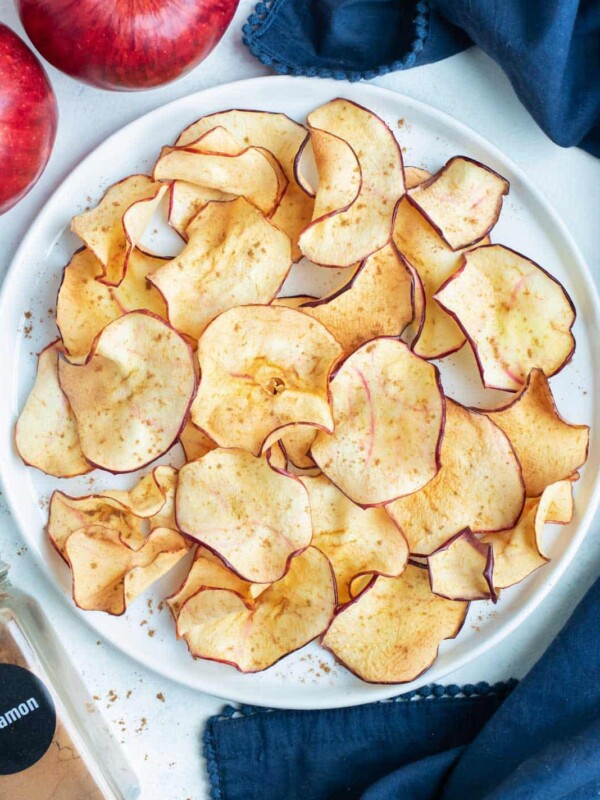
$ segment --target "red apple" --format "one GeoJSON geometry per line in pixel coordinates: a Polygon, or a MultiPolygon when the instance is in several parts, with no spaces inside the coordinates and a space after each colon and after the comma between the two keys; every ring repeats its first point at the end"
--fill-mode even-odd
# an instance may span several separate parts
{"type": "Polygon", "coordinates": [[[146,89],[172,81],[191,69],[209,54],[222,37],[240,0],[18,0],[17,4],[23,25],[36,48],[53,65],[71,76],[100,88],[116,90],[133,90],[146,89]]]}
{"type": "Polygon", "coordinates": [[[0,176],[0,214],[6,212],[22,198],[38,180],[48,161],[55,139],[58,117],[58,110],[55,96],[45,71],[33,53],[11,29],[0,22],[0,176]]]}

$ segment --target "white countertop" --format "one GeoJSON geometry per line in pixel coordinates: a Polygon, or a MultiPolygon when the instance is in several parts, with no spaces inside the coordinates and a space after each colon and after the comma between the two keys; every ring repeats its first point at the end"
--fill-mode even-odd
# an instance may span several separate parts
{"type": "MultiPolygon", "coordinates": [[[[209,798],[202,754],[201,735],[205,718],[221,709],[224,701],[177,685],[143,668],[97,637],[73,612],[41,572],[23,544],[4,504],[0,501],[0,556],[11,564],[13,582],[36,597],[46,611],[98,705],[127,754],[140,779],[143,800],[198,800],[209,798]]],[[[597,214],[600,207],[600,161],[577,149],[565,150],[553,145],[537,127],[516,98],[506,78],[489,58],[474,48],[447,61],[378,79],[373,82],[401,92],[446,111],[489,139],[513,158],[542,190],[569,227],[594,273],[600,277],[600,255],[597,214]]],[[[0,218],[0,276],[4,274],[21,239],[35,215],[63,177],[104,138],[147,111],[186,94],[222,83],[269,73],[241,44],[241,27],[254,2],[243,0],[227,34],[211,56],[188,76],[164,88],[134,94],[99,91],[76,82],[47,66],[61,108],[57,141],[49,165],[36,187],[17,207],[0,218]]],[[[571,569],[524,625],[504,643],[453,675],[448,682],[494,681],[523,675],[546,647],[598,573],[600,562],[600,538],[594,524],[571,569]]],[[[0,20],[24,35],[11,0],[0,0],[0,20]]]]}

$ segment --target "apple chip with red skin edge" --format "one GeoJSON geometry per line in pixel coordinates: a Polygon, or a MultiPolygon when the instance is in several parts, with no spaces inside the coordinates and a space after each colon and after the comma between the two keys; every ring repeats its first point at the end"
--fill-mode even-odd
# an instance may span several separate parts
{"type": "Polygon", "coordinates": [[[180,530],[216,553],[238,574],[245,579],[257,583],[268,583],[279,580],[285,573],[293,556],[310,545],[312,532],[309,504],[306,490],[298,478],[280,469],[273,469],[266,458],[254,456],[244,450],[219,448],[212,451],[199,460],[184,465],[180,470],[176,501],[176,518],[180,530]]]}
{"type": "Polygon", "coordinates": [[[276,470],[281,471],[287,471],[288,459],[281,445],[281,442],[275,442],[264,452],[264,456],[271,467],[276,470]]]}
{"type": "Polygon", "coordinates": [[[311,134],[311,142],[314,159],[318,165],[319,179],[319,188],[314,199],[313,220],[322,219],[341,210],[347,210],[357,198],[360,193],[362,178],[360,165],[356,153],[348,143],[339,137],[329,132],[322,130],[313,130],[311,134]]]}
{"type": "Polygon", "coordinates": [[[165,263],[165,259],[155,257],[134,249],[130,254],[122,281],[118,287],[108,286],[97,279],[103,275],[103,267],[90,250],[83,249],[76,252],[64,270],[62,282],[59,290],[56,311],[56,322],[69,356],[75,358],[87,356],[96,337],[106,325],[129,311],[145,309],[166,320],[166,306],[160,294],[147,280],[147,276],[165,263]]]}
{"type": "Polygon", "coordinates": [[[98,277],[98,281],[117,287],[122,279],[132,250],[138,244],[167,189],[148,176],[137,174],[128,177],[110,187],[95,208],[74,217],[71,223],[71,230],[81,238],[103,266],[103,274],[98,277]]]}
{"type": "Polygon", "coordinates": [[[326,556],[318,548],[310,547],[292,560],[289,571],[282,579],[270,585],[253,600],[231,590],[203,588],[183,603],[177,621],[177,634],[185,640],[192,656],[232,665],[242,672],[258,672],[271,666],[283,657],[300,648],[320,635],[327,627],[332,617],[336,604],[335,584],[331,566],[326,556]]]}
{"type": "Polygon", "coordinates": [[[403,531],[412,554],[427,556],[444,544],[453,535],[468,527],[475,533],[509,529],[514,525],[522,510],[525,496],[521,467],[509,440],[502,430],[485,415],[446,398],[446,414],[444,435],[441,446],[441,469],[430,483],[410,496],[403,497],[386,506],[388,513],[403,531]]]}
{"type": "Polygon", "coordinates": [[[211,201],[223,201],[235,199],[235,195],[228,194],[215,189],[204,188],[181,180],[176,180],[171,184],[168,220],[171,227],[187,242],[187,227],[194,217],[211,201]]]}
{"type": "Polygon", "coordinates": [[[410,190],[411,197],[445,241],[454,250],[472,246],[485,237],[498,221],[502,207],[503,197],[509,193],[509,182],[486,165],[463,156],[455,156],[449,160],[439,172],[410,190]]]}
{"type": "Polygon", "coordinates": [[[422,168],[414,166],[408,166],[404,168],[405,182],[405,187],[407,192],[411,189],[421,184],[432,177],[430,172],[422,168]]]}
{"type": "Polygon", "coordinates": [[[390,338],[378,338],[363,345],[343,362],[330,383],[335,428],[333,434],[320,431],[311,449],[312,458],[329,479],[354,502],[365,506],[382,505],[404,495],[415,492],[429,482],[439,470],[439,452],[444,426],[444,400],[436,367],[414,355],[404,343],[390,338]]]}
{"type": "Polygon", "coordinates": [[[506,433],[512,443],[521,464],[528,496],[539,496],[548,485],[566,478],[583,465],[587,459],[589,442],[589,426],[567,423],[559,413],[547,378],[542,370],[535,368],[529,374],[525,385],[517,397],[505,406],[484,412],[506,433]]]}
{"type": "Polygon", "coordinates": [[[449,277],[461,267],[463,251],[455,252],[446,244],[426,218],[407,196],[401,200],[396,209],[393,228],[393,241],[408,263],[418,275],[420,284],[416,287],[419,294],[416,304],[415,317],[423,322],[412,340],[412,349],[422,357],[430,359],[443,357],[459,349],[465,343],[465,335],[452,316],[445,311],[434,299],[435,294],[449,277]]]}
{"type": "Polygon", "coordinates": [[[364,343],[379,336],[399,336],[414,317],[412,274],[394,245],[390,243],[379,250],[364,261],[346,285],[336,292],[322,299],[306,302],[298,309],[323,323],[342,345],[347,356],[364,343]]]}
{"type": "Polygon", "coordinates": [[[191,350],[184,340],[164,321],[148,312],[135,311],[122,316],[105,327],[97,338],[85,363],[77,366],[62,359],[58,368],[60,385],[71,405],[76,419],[82,452],[91,463],[112,472],[130,472],[151,462],[168,450],[177,438],[184,424],[196,386],[196,381],[191,350]]]}
{"type": "Polygon", "coordinates": [[[64,557],[66,541],[74,531],[97,524],[115,531],[125,541],[143,542],[145,524],[152,530],[158,527],[176,528],[174,517],[174,494],[177,481],[177,470],[169,466],[158,466],[145,476],[130,490],[115,490],[74,498],[56,489],[51,495],[47,531],[50,541],[59,554],[64,557]]]}
{"type": "Polygon", "coordinates": [[[329,403],[328,385],[330,373],[343,353],[341,346],[322,324],[296,310],[285,307],[250,305],[237,307],[224,312],[208,326],[199,340],[197,353],[202,377],[191,411],[192,421],[222,447],[241,447],[256,455],[262,452],[264,442],[274,430],[295,422],[304,422],[329,430],[333,430],[333,420],[329,403]]]}
{"type": "Polygon", "coordinates": [[[364,259],[385,245],[390,237],[394,207],[404,192],[404,177],[401,151],[393,133],[381,119],[366,109],[348,100],[338,98],[309,113],[308,120],[320,181],[316,196],[314,220],[300,235],[299,244],[304,255],[315,263],[325,266],[344,267],[364,259]],[[345,142],[355,155],[360,174],[360,183],[353,199],[347,200],[353,192],[356,179],[356,167],[350,167],[351,158],[345,158],[340,187],[351,187],[343,197],[344,203],[333,208],[331,202],[322,200],[321,196],[325,191],[327,199],[332,193],[331,168],[327,163],[332,154],[332,146],[321,146],[322,131],[328,136],[332,135],[345,142]]]}
{"type": "Polygon", "coordinates": [[[188,242],[179,255],[166,263],[149,276],[149,280],[161,293],[167,304],[169,320],[178,331],[195,339],[199,338],[208,324],[222,312],[235,306],[257,303],[268,303],[276,296],[289,272],[292,262],[289,238],[248,201],[241,197],[233,201],[209,203],[194,219],[187,229],[188,242]]]}
{"type": "Polygon", "coordinates": [[[404,570],[408,557],[408,547],[402,533],[382,508],[362,508],[351,501],[323,475],[314,477],[304,476],[300,478],[308,493],[313,529],[313,546],[317,547],[329,558],[336,578],[338,601],[341,605],[350,599],[349,587],[353,578],[359,574],[372,573],[397,576],[404,570]]]}
{"type": "Polygon", "coordinates": [[[538,366],[549,377],[557,373],[571,358],[576,344],[571,331],[576,316],[574,307],[562,285],[541,267],[515,251],[501,245],[487,245],[464,253],[463,265],[436,293],[435,298],[458,322],[472,345],[484,386],[509,391],[517,391],[522,387],[531,369],[538,366]]]}
{"type": "Polygon", "coordinates": [[[15,426],[15,446],[23,462],[55,477],[72,477],[90,472],[93,468],[82,452],[79,440],[76,418],[58,381],[58,360],[64,349],[60,341],[55,341],[46,347],[39,355],[35,382],[15,426]]]}
{"type": "Polygon", "coordinates": [[[184,602],[203,588],[209,588],[228,589],[234,591],[246,599],[251,599],[250,588],[252,584],[242,579],[224,564],[216,555],[206,548],[198,546],[195,553],[194,558],[187,575],[176,591],[165,600],[176,622],[181,608],[184,602]]]}
{"type": "Polygon", "coordinates": [[[492,546],[494,553],[494,562],[493,581],[496,589],[506,588],[520,582],[537,569],[549,561],[542,548],[542,537],[545,523],[552,522],[563,524],[570,522],[573,513],[572,482],[566,479],[546,487],[540,497],[527,499],[522,513],[515,527],[510,530],[486,535],[481,541],[492,546]]]}
{"type": "Polygon", "coordinates": [[[299,469],[311,469],[315,467],[315,463],[310,454],[310,450],[319,430],[313,426],[298,424],[287,426],[282,430],[280,442],[284,452],[292,465],[299,469]]]}
{"type": "Polygon", "coordinates": [[[112,615],[122,615],[127,607],[185,556],[191,546],[182,535],[172,529],[156,528],[141,542],[125,542],[117,532],[101,525],[92,525],[73,532],[65,543],[65,555],[72,572],[73,601],[81,610],[103,611],[112,615]]]}
{"type": "Polygon", "coordinates": [[[296,161],[308,138],[308,132],[304,127],[283,114],[268,112],[232,109],[203,117],[181,132],[176,145],[187,145],[215,126],[221,126],[243,145],[261,147],[272,153],[281,166],[288,183],[273,217],[273,222],[287,234],[292,241],[292,254],[295,262],[302,256],[297,244],[298,237],[302,229],[311,222],[312,217],[314,198],[297,179],[295,167],[296,161]]]}
{"type": "Polygon", "coordinates": [[[482,542],[467,528],[457,534],[428,557],[428,566],[431,589],[433,593],[451,600],[464,600],[468,601],[492,599],[495,603],[497,599],[493,581],[494,555],[492,545],[482,542]]]}
{"type": "Polygon", "coordinates": [[[196,460],[217,447],[216,443],[201,430],[194,425],[189,419],[178,437],[183,449],[186,461],[188,462],[196,460]]]}
{"type": "Polygon", "coordinates": [[[363,681],[374,683],[405,683],[414,680],[431,666],[437,656],[440,643],[445,639],[456,637],[464,622],[469,606],[468,602],[448,600],[432,593],[426,568],[409,563],[403,573],[397,577],[376,576],[356,598],[338,610],[322,641],[322,645],[333,653],[337,660],[363,681]]]}

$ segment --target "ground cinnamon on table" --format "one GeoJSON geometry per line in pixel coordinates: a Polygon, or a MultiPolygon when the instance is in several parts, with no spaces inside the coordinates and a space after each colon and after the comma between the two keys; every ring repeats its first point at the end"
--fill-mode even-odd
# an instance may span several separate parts
{"type": "MultiPolygon", "coordinates": [[[[0,775],[0,800],[105,800],[105,794],[98,788],[97,783],[68,732],[57,708],[57,723],[54,738],[46,754],[35,764],[24,771],[9,775],[0,775]]],[[[0,626],[0,664],[11,664],[36,672],[35,665],[28,662],[27,657],[12,634],[9,627],[0,626]]]]}

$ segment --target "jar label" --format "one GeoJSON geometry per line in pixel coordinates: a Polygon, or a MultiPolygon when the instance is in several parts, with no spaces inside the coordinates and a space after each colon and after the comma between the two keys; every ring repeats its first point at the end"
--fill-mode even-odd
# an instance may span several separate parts
{"type": "Polygon", "coordinates": [[[56,727],[56,712],[53,700],[47,688],[37,676],[28,670],[11,664],[0,664],[0,775],[7,775],[21,772],[38,762],[45,754],[52,743],[56,727]]]}

